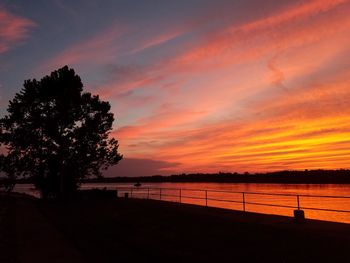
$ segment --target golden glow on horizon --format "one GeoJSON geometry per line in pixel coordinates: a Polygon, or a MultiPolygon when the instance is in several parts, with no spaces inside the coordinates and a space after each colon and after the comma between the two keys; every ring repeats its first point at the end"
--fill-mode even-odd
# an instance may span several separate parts
{"type": "Polygon", "coordinates": [[[205,142],[198,140],[191,140],[183,144],[173,146],[164,148],[160,155],[166,160],[171,160],[182,163],[181,168],[184,170],[197,170],[193,167],[200,167],[197,171],[209,171],[216,172],[221,169],[222,170],[233,171],[232,167],[238,167],[238,170],[262,171],[288,169],[315,169],[319,168],[330,169],[335,169],[348,167],[348,161],[350,157],[350,119],[347,115],[342,118],[324,118],[317,120],[308,120],[286,125],[273,131],[260,134],[254,134],[259,131],[259,125],[254,123],[252,129],[244,128],[233,131],[228,129],[224,130],[216,137],[209,141],[205,142]]]}

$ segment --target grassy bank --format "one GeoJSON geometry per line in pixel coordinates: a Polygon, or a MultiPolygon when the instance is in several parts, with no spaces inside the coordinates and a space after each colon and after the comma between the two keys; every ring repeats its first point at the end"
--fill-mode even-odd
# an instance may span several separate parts
{"type": "Polygon", "coordinates": [[[51,203],[17,197],[2,203],[12,202],[13,211],[6,216],[16,218],[16,224],[11,226],[16,238],[11,245],[16,254],[16,262],[42,262],[53,254],[62,256],[55,262],[152,262],[156,260],[163,262],[350,262],[350,225],[309,220],[302,224],[295,224],[291,218],[238,212],[215,208],[209,208],[148,200],[112,200],[78,201],[67,203],[51,203]],[[34,232],[38,232],[37,236],[32,237],[34,232]]]}

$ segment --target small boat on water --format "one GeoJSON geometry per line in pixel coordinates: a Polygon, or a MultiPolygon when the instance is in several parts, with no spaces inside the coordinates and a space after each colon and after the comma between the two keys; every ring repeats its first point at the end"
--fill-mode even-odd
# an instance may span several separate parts
{"type": "Polygon", "coordinates": [[[142,184],[139,182],[138,182],[133,185],[136,187],[140,187],[142,184]]]}

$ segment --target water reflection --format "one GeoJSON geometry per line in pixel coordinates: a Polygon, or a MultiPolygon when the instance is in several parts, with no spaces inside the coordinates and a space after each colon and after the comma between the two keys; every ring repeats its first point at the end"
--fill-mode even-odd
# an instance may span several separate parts
{"type": "MultiPolygon", "coordinates": [[[[132,196],[139,198],[147,198],[177,202],[211,206],[239,210],[243,210],[242,200],[243,200],[242,192],[273,193],[300,195],[300,206],[303,208],[310,208],[340,210],[350,210],[350,198],[308,197],[302,195],[333,196],[348,196],[350,189],[350,185],[339,185],[291,184],[243,184],[221,183],[144,183],[141,188],[134,187],[133,183],[113,183],[103,184],[86,184],[82,185],[82,189],[97,188],[105,188],[110,189],[123,188],[127,187],[128,191],[132,190],[132,196]],[[231,191],[240,193],[228,193],[219,191],[231,191]],[[165,190],[159,190],[159,188],[173,188],[165,190]],[[205,192],[203,189],[214,190],[205,192]],[[158,188],[149,190],[148,188],[158,188]]],[[[293,211],[297,206],[297,201],[295,196],[274,196],[259,194],[245,194],[245,211],[272,214],[293,216],[293,211]],[[286,207],[277,207],[274,205],[280,205],[286,207]],[[271,206],[261,205],[263,203],[271,206]]],[[[315,210],[311,210],[305,209],[305,214],[307,218],[350,223],[350,213],[315,210]]],[[[31,185],[16,185],[15,190],[19,192],[23,192],[37,196],[39,195],[31,185]]]]}
{"type": "MultiPolygon", "coordinates": [[[[186,203],[202,205],[206,205],[205,195],[205,191],[193,191],[196,189],[206,189],[222,191],[245,192],[253,192],[257,194],[245,194],[245,211],[271,214],[293,216],[293,211],[297,206],[297,200],[295,195],[300,195],[300,205],[302,209],[309,208],[339,210],[345,210],[350,211],[350,198],[310,197],[302,195],[333,196],[342,196],[349,197],[350,189],[350,185],[324,185],[262,184],[196,183],[152,183],[143,185],[143,189],[135,189],[129,184],[114,184],[113,187],[129,187],[133,189],[133,197],[148,198],[146,188],[182,188],[181,195],[178,189],[174,190],[162,190],[161,196],[158,190],[150,190],[150,194],[149,198],[186,203]],[[256,193],[262,193],[281,194],[291,194],[294,196],[273,196],[256,193]],[[286,206],[284,207],[276,207],[275,205],[286,206]],[[259,204],[266,204],[272,206],[261,205],[259,204]]],[[[207,191],[207,205],[209,206],[225,208],[237,210],[243,210],[242,198],[242,193],[215,192],[207,191]]],[[[305,209],[306,218],[309,218],[330,221],[350,223],[350,213],[327,211],[322,211],[305,209]]]]}

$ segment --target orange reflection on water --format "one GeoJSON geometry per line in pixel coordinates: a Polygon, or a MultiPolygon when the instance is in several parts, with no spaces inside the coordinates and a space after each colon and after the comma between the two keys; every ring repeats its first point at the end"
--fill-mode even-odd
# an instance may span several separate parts
{"type": "MultiPolygon", "coordinates": [[[[305,211],[305,218],[347,223],[350,223],[350,212],[341,212],[314,210],[308,208],[350,211],[350,185],[338,184],[246,184],[220,183],[144,183],[141,188],[134,187],[133,183],[92,183],[82,185],[82,189],[96,188],[119,189],[119,196],[122,196],[124,191],[131,193],[131,197],[177,202],[216,207],[243,211],[243,208],[249,212],[289,216],[293,216],[293,210],[297,208],[297,199],[296,195],[300,195],[299,199],[301,208],[305,211]],[[244,191],[245,206],[242,205],[244,191]],[[343,198],[333,198],[328,196],[340,196],[343,198]],[[255,203],[265,204],[259,205],[255,203]]],[[[30,194],[39,197],[38,193],[34,189],[32,185],[28,184],[20,184],[15,186],[15,191],[30,194]]]]}
{"type": "Polygon", "coordinates": [[[241,184],[219,183],[152,183],[150,184],[145,184],[139,189],[127,184],[104,184],[110,188],[123,187],[127,186],[126,191],[133,190],[132,197],[141,198],[147,198],[168,201],[210,206],[236,210],[260,213],[289,216],[293,216],[293,211],[298,207],[297,198],[299,194],[299,200],[300,208],[305,211],[306,218],[348,223],[350,223],[350,197],[346,195],[350,192],[350,185],[307,185],[302,184],[298,185],[292,184],[241,184]],[[348,212],[336,212],[330,210],[343,210],[348,212]],[[343,198],[334,198],[328,196],[340,196],[343,198]],[[245,204],[243,206],[243,191],[245,204]],[[316,210],[318,209],[324,209],[329,211],[316,210]],[[206,191],[202,189],[211,189],[206,191]],[[315,194],[315,197],[310,196],[315,194]]]}

